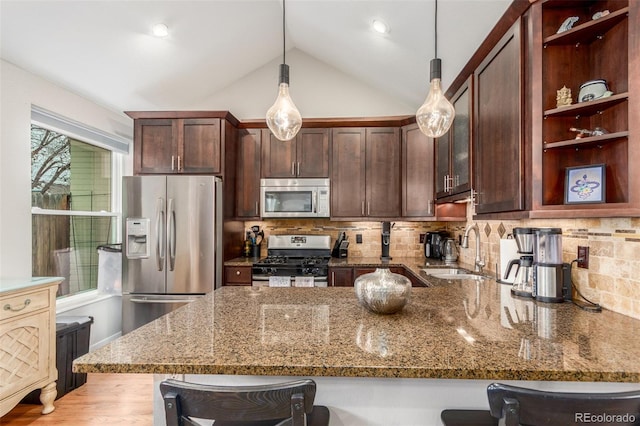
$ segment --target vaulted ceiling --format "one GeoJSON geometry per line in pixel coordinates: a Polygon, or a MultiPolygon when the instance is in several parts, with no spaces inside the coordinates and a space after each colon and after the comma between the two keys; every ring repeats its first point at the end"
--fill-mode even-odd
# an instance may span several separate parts
{"type": "MultiPolygon", "coordinates": [[[[230,86],[256,70],[282,57],[282,0],[224,0],[138,1],[2,0],[0,4],[1,58],[114,110],[186,109],[230,86]],[[160,40],[150,35],[151,25],[162,21],[169,27],[170,35],[160,40]]],[[[286,46],[288,53],[295,49],[405,104],[419,106],[426,95],[429,76],[429,60],[434,57],[434,0],[288,0],[286,4],[286,46]],[[370,29],[373,19],[382,19],[391,28],[388,34],[377,34],[370,29]]],[[[438,0],[438,55],[443,61],[443,86],[450,84],[509,5],[512,0],[438,0]]]]}

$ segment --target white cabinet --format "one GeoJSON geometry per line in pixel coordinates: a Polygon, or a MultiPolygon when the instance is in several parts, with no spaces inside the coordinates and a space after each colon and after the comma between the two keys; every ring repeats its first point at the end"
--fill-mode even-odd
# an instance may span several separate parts
{"type": "Polygon", "coordinates": [[[41,388],[42,414],[48,414],[54,410],[53,402],[56,396],[56,382],[58,375],[56,367],[55,326],[55,300],[57,288],[62,278],[34,278],[20,281],[16,280],[0,280],[0,416],[6,414],[26,395],[35,389],[41,388]]]}

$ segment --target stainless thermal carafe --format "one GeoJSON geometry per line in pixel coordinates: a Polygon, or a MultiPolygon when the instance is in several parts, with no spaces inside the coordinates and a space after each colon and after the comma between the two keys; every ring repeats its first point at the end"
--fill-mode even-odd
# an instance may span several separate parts
{"type": "Polygon", "coordinates": [[[532,294],[535,299],[542,302],[564,302],[564,266],[562,260],[562,230],[559,228],[539,228],[535,230],[534,246],[533,289],[532,294]]]}

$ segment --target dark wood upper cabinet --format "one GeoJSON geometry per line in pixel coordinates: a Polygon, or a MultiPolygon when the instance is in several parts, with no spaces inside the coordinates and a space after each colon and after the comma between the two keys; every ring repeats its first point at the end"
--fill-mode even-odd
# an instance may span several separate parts
{"type": "Polygon", "coordinates": [[[524,210],[524,164],[522,94],[523,90],[523,65],[521,35],[521,22],[519,18],[474,72],[474,89],[475,107],[473,112],[475,133],[473,154],[474,170],[473,180],[477,196],[476,214],[524,210]]]}
{"type": "Polygon", "coordinates": [[[402,127],[402,216],[408,218],[426,218],[435,216],[434,183],[434,141],[422,133],[416,123],[402,127]]]}
{"type": "Polygon", "coordinates": [[[225,135],[231,132],[229,123],[222,118],[224,114],[217,112],[212,113],[213,117],[206,117],[200,112],[193,117],[189,117],[189,112],[127,112],[134,120],[134,174],[176,174],[183,173],[220,175],[224,173],[225,162],[224,158],[226,146],[225,135]]]}
{"type": "Polygon", "coordinates": [[[365,137],[366,132],[364,128],[340,128],[332,130],[332,163],[331,186],[331,217],[361,217],[365,216],[366,159],[365,155],[366,149],[365,137]]]}
{"type": "Polygon", "coordinates": [[[401,215],[401,188],[400,167],[401,161],[400,128],[366,128],[366,207],[365,212],[367,217],[395,218],[401,215]]]}
{"type": "Polygon", "coordinates": [[[375,128],[332,128],[331,218],[397,218],[401,215],[400,166],[401,153],[399,128],[381,127],[375,128]]]}
{"type": "Polygon", "coordinates": [[[176,160],[178,148],[178,143],[177,124],[174,120],[168,119],[139,119],[134,122],[134,174],[153,173],[176,173],[176,160]]]}
{"type": "Polygon", "coordinates": [[[134,173],[139,174],[170,174],[183,173],[206,174],[218,174],[222,173],[221,150],[221,120],[217,118],[210,119],[146,119],[136,120],[134,126],[134,173]]]}
{"type": "Polygon", "coordinates": [[[473,80],[471,76],[458,90],[451,99],[455,109],[456,115],[451,128],[446,134],[436,140],[436,180],[437,198],[441,201],[454,201],[466,197],[471,188],[471,157],[472,123],[473,91],[472,86],[473,80]]]}
{"type": "Polygon", "coordinates": [[[238,132],[237,153],[236,182],[236,216],[240,218],[250,219],[256,219],[260,217],[259,203],[260,195],[261,155],[261,147],[262,133],[261,129],[240,129],[238,132]]]}
{"type": "Polygon", "coordinates": [[[315,128],[302,128],[296,137],[296,174],[298,177],[319,178],[328,178],[330,174],[329,147],[330,147],[329,134],[329,129],[315,128]]]}
{"type": "Polygon", "coordinates": [[[303,177],[324,178],[329,177],[329,129],[317,128],[302,128],[293,140],[285,141],[280,141],[267,129],[263,129],[263,154],[262,159],[263,167],[262,176],[266,178],[282,178],[303,177]]]}

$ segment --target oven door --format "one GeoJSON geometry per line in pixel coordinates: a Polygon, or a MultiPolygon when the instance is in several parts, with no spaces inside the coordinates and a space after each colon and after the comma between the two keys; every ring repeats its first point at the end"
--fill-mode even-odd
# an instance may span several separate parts
{"type": "MultiPolygon", "coordinates": [[[[271,283],[271,286],[278,286],[293,287],[298,286],[311,287],[304,281],[301,285],[300,282],[296,283],[296,277],[294,276],[266,275],[268,274],[252,274],[252,286],[257,287],[262,287],[260,286],[269,287],[270,285],[270,277],[276,276],[279,282],[275,283],[271,283]],[[282,280],[288,278],[288,285],[283,285],[282,280]]],[[[328,276],[313,276],[313,286],[316,287],[328,287],[328,276]]],[[[305,276],[306,279],[310,277],[305,276]]]]}

